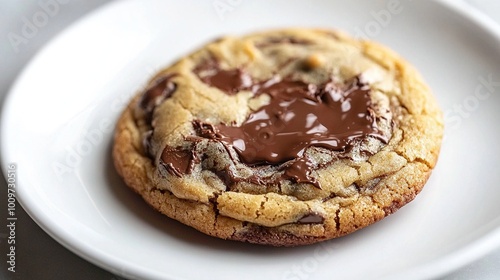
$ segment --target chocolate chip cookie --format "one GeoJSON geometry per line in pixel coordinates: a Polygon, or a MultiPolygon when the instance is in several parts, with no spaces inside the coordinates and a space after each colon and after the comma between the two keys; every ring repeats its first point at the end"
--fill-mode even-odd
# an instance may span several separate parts
{"type": "Polygon", "coordinates": [[[121,116],[117,125],[113,153],[116,168],[128,186],[141,195],[145,201],[162,213],[202,232],[219,238],[279,246],[292,246],[309,244],[345,235],[381,220],[409,202],[421,191],[437,161],[443,133],[442,114],[431,92],[415,69],[391,50],[374,42],[357,40],[337,31],[301,29],[289,29],[258,33],[240,37],[224,37],[210,43],[159,72],[130,103],[121,116]]]}

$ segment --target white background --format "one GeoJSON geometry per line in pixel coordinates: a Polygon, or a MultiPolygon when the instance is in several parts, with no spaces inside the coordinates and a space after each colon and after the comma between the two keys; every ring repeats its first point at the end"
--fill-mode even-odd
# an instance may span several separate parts
{"type": "MultiPolygon", "coordinates": [[[[60,245],[41,230],[19,206],[16,213],[18,219],[16,230],[16,273],[10,273],[7,269],[8,265],[6,261],[7,244],[6,240],[7,228],[0,228],[0,279],[122,279],[89,263],[75,255],[60,245]]],[[[40,9],[40,2],[49,2],[48,0],[34,1],[22,1],[0,0],[0,96],[2,101],[16,77],[22,69],[43,45],[70,24],[89,12],[110,1],[111,0],[60,0],[59,10],[48,18],[46,24],[38,29],[33,37],[22,43],[14,44],[9,39],[9,34],[14,33],[20,34],[26,20],[30,20],[40,9]]],[[[499,279],[500,271],[500,248],[477,262],[471,264],[440,279],[446,280],[457,279],[499,279]]],[[[492,0],[466,0],[470,4],[480,10],[500,23],[500,1],[492,0]]],[[[2,177],[0,191],[0,198],[6,198],[6,185],[2,177]]],[[[5,221],[5,211],[0,211],[0,220],[5,221]]]]}

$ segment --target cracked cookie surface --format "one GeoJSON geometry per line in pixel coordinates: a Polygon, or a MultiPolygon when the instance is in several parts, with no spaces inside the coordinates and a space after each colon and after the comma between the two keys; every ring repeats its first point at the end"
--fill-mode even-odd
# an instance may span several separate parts
{"type": "Polygon", "coordinates": [[[225,37],[212,42],[161,71],[150,81],[147,89],[136,96],[122,114],[117,125],[113,153],[116,168],[127,184],[160,212],[209,235],[221,238],[278,246],[292,246],[309,244],[345,235],[367,226],[393,213],[413,199],[423,187],[436,163],[443,133],[443,120],[436,101],[415,69],[392,51],[374,42],[356,40],[340,32],[323,30],[289,29],[252,34],[242,37],[225,37]]]}

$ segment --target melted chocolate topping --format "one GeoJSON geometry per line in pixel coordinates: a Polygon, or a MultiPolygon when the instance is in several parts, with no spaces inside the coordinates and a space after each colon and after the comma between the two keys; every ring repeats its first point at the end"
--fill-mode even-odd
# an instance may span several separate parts
{"type": "MultiPolygon", "coordinates": [[[[313,162],[305,152],[309,147],[318,147],[341,153],[347,153],[356,145],[368,137],[376,138],[387,144],[388,139],[377,127],[371,99],[369,86],[357,77],[344,86],[330,81],[320,85],[310,84],[298,80],[276,77],[256,84],[243,69],[222,70],[215,60],[207,60],[192,71],[207,85],[216,87],[231,95],[243,90],[251,90],[255,96],[266,94],[270,96],[270,103],[251,113],[243,123],[238,126],[231,124],[209,124],[196,119],[192,122],[198,136],[188,136],[185,140],[193,142],[204,138],[222,143],[228,151],[232,149],[237,153],[241,162],[254,167],[265,165],[277,166],[282,173],[281,177],[263,178],[255,174],[247,178],[239,178],[227,169],[215,172],[228,186],[241,181],[269,184],[279,184],[281,180],[286,179],[301,183],[309,183],[320,188],[319,182],[310,174],[319,164],[313,162]]],[[[195,162],[199,162],[194,151],[189,151],[178,148],[166,147],[160,159],[168,171],[177,176],[190,173],[195,162]]],[[[157,94],[153,93],[160,90],[153,87],[147,95],[154,99],[157,94]]],[[[306,222],[316,219],[312,216],[303,218],[306,222]]],[[[157,84],[165,84],[164,80],[157,84]]]]}
{"type": "Polygon", "coordinates": [[[271,102],[249,115],[247,119],[239,126],[221,124],[213,126],[202,125],[205,129],[200,133],[201,137],[217,140],[233,147],[239,155],[242,162],[251,165],[271,164],[275,165],[290,162],[283,166],[283,179],[291,179],[298,183],[310,183],[319,188],[319,183],[311,175],[314,165],[304,153],[306,149],[312,146],[325,148],[335,151],[346,152],[350,150],[358,140],[369,136],[378,138],[383,141],[387,141],[384,135],[377,129],[373,112],[370,108],[371,102],[368,86],[362,83],[357,78],[346,87],[340,87],[331,82],[318,86],[298,81],[273,79],[253,88],[256,95],[265,93],[271,95],[271,102]]]}
{"type": "Polygon", "coordinates": [[[384,137],[376,128],[373,112],[368,109],[371,104],[368,86],[361,84],[357,79],[346,88],[340,88],[331,82],[319,87],[299,81],[282,80],[259,88],[255,94],[268,93],[271,97],[271,102],[249,116],[240,126],[230,126],[223,124],[215,126],[217,134],[221,135],[220,140],[233,146],[237,151],[244,163],[251,164],[278,164],[303,156],[305,149],[311,146],[322,147],[332,150],[339,151],[347,150],[354,139],[367,136],[384,137]]]}

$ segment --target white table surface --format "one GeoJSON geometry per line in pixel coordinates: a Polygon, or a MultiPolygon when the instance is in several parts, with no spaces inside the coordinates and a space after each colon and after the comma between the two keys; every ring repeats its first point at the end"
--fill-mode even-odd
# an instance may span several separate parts
{"type": "MultiPolygon", "coordinates": [[[[0,0],[0,97],[2,102],[13,82],[22,69],[43,45],[70,24],[91,11],[112,0],[41,0],[37,1],[21,0],[0,0]],[[49,17],[45,26],[39,28],[34,36],[26,41],[13,46],[8,38],[10,32],[19,33],[26,20],[42,9],[39,3],[48,3],[53,2],[58,3],[58,11],[49,17]]],[[[22,209],[18,209],[16,214],[18,219],[16,229],[16,273],[9,272],[6,260],[7,248],[7,229],[3,227],[0,230],[0,279],[98,279],[115,280],[123,278],[112,274],[82,259],[65,248],[50,237],[39,227],[32,220],[22,209]]],[[[437,279],[444,280],[478,279],[485,280],[500,279],[500,248],[481,259],[447,275],[437,279]]],[[[463,0],[470,4],[494,19],[500,24],[500,0],[463,0]]],[[[0,196],[3,205],[7,197],[5,180],[1,174],[0,196]]],[[[5,221],[7,213],[3,209],[0,213],[0,220],[5,221]]]]}

